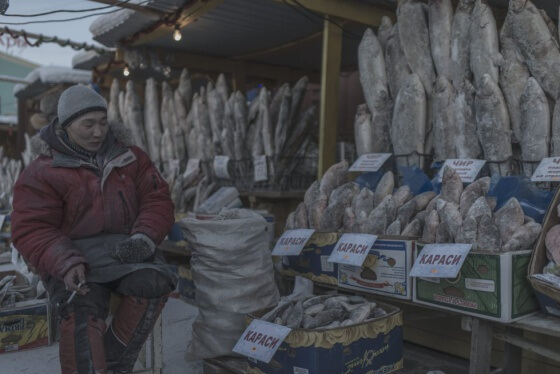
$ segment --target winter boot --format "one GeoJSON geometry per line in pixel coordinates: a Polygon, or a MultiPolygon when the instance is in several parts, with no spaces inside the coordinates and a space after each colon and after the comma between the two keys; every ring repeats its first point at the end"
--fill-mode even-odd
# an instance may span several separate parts
{"type": "Polygon", "coordinates": [[[119,306],[118,310],[105,334],[104,338],[107,367],[115,373],[130,373],[133,369],[139,353],[142,347],[150,333],[167,300],[167,295],[161,298],[149,299],[132,296],[124,296],[119,306]]]}
{"type": "Polygon", "coordinates": [[[106,373],[106,364],[103,340],[103,335],[106,329],[106,325],[103,320],[87,314],[85,310],[78,309],[61,320],[60,327],[60,331],[59,356],[62,374],[102,374],[106,373]]]}

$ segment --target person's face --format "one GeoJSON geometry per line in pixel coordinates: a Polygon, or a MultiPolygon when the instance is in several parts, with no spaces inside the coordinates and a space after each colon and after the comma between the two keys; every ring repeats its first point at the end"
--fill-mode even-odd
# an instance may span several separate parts
{"type": "Polygon", "coordinates": [[[106,112],[100,111],[93,111],[85,114],[79,117],[70,124],[66,129],[69,139],[74,143],[86,150],[92,152],[97,152],[101,147],[107,135],[108,129],[107,116],[106,112]]]}

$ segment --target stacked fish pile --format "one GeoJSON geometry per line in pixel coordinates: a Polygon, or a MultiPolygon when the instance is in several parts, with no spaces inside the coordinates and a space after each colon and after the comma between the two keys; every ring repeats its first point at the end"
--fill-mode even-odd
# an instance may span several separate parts
{"type": "Polygon", "coordinates": [[[358,154],[392,151],[396,156],[397,164],[423,167],[423,158],[418,155],[431,155],[438,161],[455,158],[483,158],[489,161],[491,175],[505,175],[512,171],[512,158],[522,160],[521,167],[525,175],[531,175],[542,158],[560,155],[560,105],[555,105],[560,97],[560,54],[558,29],[544,11],[539,11],[530,0],[511,0],[506,18],[499,32],[491,9],[485,0],[460,0],[454,13],[451,0],[429,0],[428,6],[418,0],[398,0],[397,23],[393,26],[389,18],[383,18],[376,37],[372,30],[366,30],[358,50],[360,78],[367,103],[358,107],[355,122],[355,138],[358,154]]]}
{"type": "Polygon", "coordinates": [[[463,189],[463,184],[459,176],[453,169],[446,167],[443,174],[441,193],[432,199],[425,209],[416,214],[412,221],[418,221],[418,226],[423,228],[421,234],[423,242],[430,243],[465,243],[473,245],[472,250],[491,252],[505,252],[530,249],[541,231],[541,225],[531,218],[524,215],[524,211],[516,198],[511,198],[501,208],[494,212],[496,205],[495,198],[486,196],[490,187],[490,178],[486,177],[479,179],[463,189]]]}
{"type": "Polygon", "coordinates": [[[260,318],[263,320],[291,328],[318,329],[330,329],[349,326],[373,320],[387,315],[386,311],[381,308],[374,302],[369,301],[363,297],[359,296],[331,295],[322,295],[320,296],[313,296],[309,298],[295,302],[288,302],[282,303],[260,318]]]}
{"type": "Polygon", "coordinates": [[[18,160],[7,158],[9,157],[4,156],[4,152],[3,147],[0,146],[0,211],[11,210],[13,197],[13,188],[18,177],[22,169],[22,162],[18,160]]]}
{"type": "Polygon", "coordinates": [[[298,166],[298,161],[310,154],[307,149],[311,149],[311,130],[316,121],[314,105],[302,112],[302,105],[308,82],[308,77],[301,78],[292,88],[287,84],[282,85],[271,100],[267,88],[261,88],[259,96],[248,107],[245,96],[240,92],[230,92],[224,75],[220,73],[215,86],[211,82],[193,94],[192,82],[188,71],[184,68],[175,91],[168,82],[161,83],[161,101],[158,95],[157,82],[152,77],[146,81],[143,106],[134,81],[127,81],[126,91],[121,91],[117,79],[112,82],[109,102],[108,115],[110,121],[122,121],[131,131],[135,144],[146,151],[171,185],[176,205],[184,207],[196,197],[201,201],[215,190],[218,181],[211,169],[211,163],[216,155],[227,155],[233,163],[240,162],[232,177],[252,178],[252,167],[245,161],[261,156],[266,156],[268,161],[268,174],[271,181],[280,182],[284,176],[289,176],[298,166]],[[202,163],[196,173],[187,173],[186,167],[188,159],[198,159],[202,163]]]}
{"type": "Polygon", "coordinates": [[[417,213],[424,209],[435,196],[435,192],[427,192],[414,196],[409,187],[405,185],[395,190],[395,175],[390,171],[384,174],[374,192],[366,187],[361,189],[354,183],[346,183],[348,171],[348,164],[344,161],[332,166],[324,175],[320,182],[315,181],[306,192],[304,200],[287,218],[286,230],[308,228],[326,232],[331,232],[343,229],[345,232],[410,236],[422,236],[422,226],[420,221],[412,219],[417,213]]]}

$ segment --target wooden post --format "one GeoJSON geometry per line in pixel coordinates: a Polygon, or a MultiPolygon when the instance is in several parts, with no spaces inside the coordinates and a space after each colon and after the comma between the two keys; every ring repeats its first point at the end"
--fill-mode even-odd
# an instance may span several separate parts
{"type": "Polygon", "coordinates": [[[324,20],[323,39],[322,65],[321,74],[321,96],[319,142],[319,150],[318,177],[321,178],[323,174],[336,160],[336,142],[338,126],[339,102],[339,83],[341,59],[342,39],[342,30],[331,22],[328,17],[324,20]]]}
{"type": "Polygon", "coordinates": [[[469,374],[488,374],[490,370],[490,366],[492,346],[493,328],[491,322],[476,318],[472,318],[471,342],[470,361],[469,374]]]}
{"type": "MultiPolygon", "coordinates": [[[[504,346],[504,366],[506,374],[521,374],[522,358],[522,348],[511,343],[506,342],[504,346]]],[[[516,337],[523,337],[523,332],[519,329],[507,326],[506,327],[506,332],[516,337]]]]}

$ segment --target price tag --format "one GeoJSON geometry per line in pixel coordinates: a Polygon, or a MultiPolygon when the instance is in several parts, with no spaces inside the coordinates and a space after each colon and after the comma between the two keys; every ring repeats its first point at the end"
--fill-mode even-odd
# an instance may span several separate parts
{"type": "Polygon", "coordinates": [[[260,320],[253,320],[242,335],[232,350],[237,353],[267,363],[269,363],[272,358],[286,337],[291,332],[290,328],[260,320]]]}
{"type": "Polygon", "coordinates": [[[446,166],[448,166],[455,170],[460,177],[463,183],[470,183],[474,182],[477,176],[482,168],[486,162],[486,160],[466,159],[448,159],[441,168],[438,174],[438,181],[442,182],[443,172],[446,166]]]}
{"type": "Polygon", "coordinates": [[[229,157],[227,156],[215,156],[214,161],[214,169],[217,177],[223,179],[231,179],[228,171],[229,157]]]}
{"type": "Polygon", "coordinates": [[[194,159],[194,158],[188,160],[186,169],[183,175],[186,179],[187,175],[198,174],[200,166],[200,159],[194,159]]]}
{"type": "Polygon", "coordinates": [[[377,235],[361,234],[343,234],[340,238],[327,261],[356,266],[361,266],[365,260],[372,246],[377,239],[377,235]]]}
{"type": "Polygon", "coordinates": [[[459,272],[473,244],[430,244],[425,246],[419,254],[410,273],[410,276],[419,277],[450,278],[455,278],[459,272]]]}
{"type": "Polygon", "coordinates": [[[553,182],[560,181],[560,157],[552,157],[550,158],[544,158],[539,165],[532,176],[531,181],[538,182],[553,182]]]}
{"type": "Polygon", "coordinates": [[[259,182],[268,180],[267,160],[266,155],[262,155],[264,156],[259,156],[254,158],[254,180],[255,182],[259,182]]]}
{"type": "Polygon", "coordinates": [[[316,230],[310,229],[297,229],[295,230],[289,230],[284,232],[277,242],[273,250],[272,254],[282,256],[290,256],[288,255],[296,256],[300,254],[304,247],[307,242],[316,230]]]}
{"type": "Polygon", "coordinates": [[[348,171],[374,172],[378,171],[387,160],[391,157],[392,153],[373,153],[371,154],[364,154],[356,161],[354,163],[348,171]]]}

